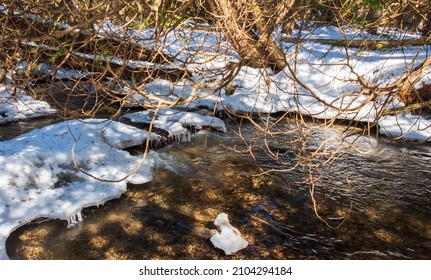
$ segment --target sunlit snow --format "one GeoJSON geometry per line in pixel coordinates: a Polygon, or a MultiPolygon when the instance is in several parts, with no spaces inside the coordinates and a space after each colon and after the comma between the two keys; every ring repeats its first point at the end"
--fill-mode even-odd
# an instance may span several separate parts
{"type": "Polygon", "coordinates": [[[53,114],[57,111],[50,107],[48,103],[44,101],[37,100],[28,95],[22,90],[9,85],[0,84],[0,124],[3,123],[20,120],[24,120],[53,114]]]}

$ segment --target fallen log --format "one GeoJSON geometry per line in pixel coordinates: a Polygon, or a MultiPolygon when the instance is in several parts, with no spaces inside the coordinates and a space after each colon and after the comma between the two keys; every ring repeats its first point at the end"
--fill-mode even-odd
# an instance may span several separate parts
{"type": "MultiPolygon", "coordinates": [[[[119,52],[125,57],[108,55],[110,52],[103,53],[99,52],[88,53],[75,51],[75,44],[69,46],[69,49],[61,48],[55,48],[31,44],[21,44],[22,51],[26,53],[29,59],[32,63],[32,69],[28,69],[23,73],[18,73],[13,77],[16,81],[39,83],[51,78],[60,67],[63,67],[75,70],[79,70],[92,75],[87,75],[86,78],[101,79],[113,79],[118,81],[125,80],[140,83],[160,78],[175,82],[185,78],[189,78],[193,75],[187,69],[176,66],[170,63],[159,63],[159,61],[165,61],[169,59],[165,57],[157,58],[150,58],[148,53],[144,53],[140,58],[146,58],[146,61],[130,59],[127,54],[119,52]],[[37,66],[43,63],[52,66],[52,71],[46,72],[38,71],[37,66]]],[[[78,50],[95,50],[88,46],[76,49],[78,50]]],[[[68,77],[63,78],[68,80],[68,77]]]]}
{"type": "Polygon", "coordinates": [[[428,115],[430,111],[431,103],[431,101],[422,101],[424,102],[420,102],[404,106],[391,109],[387,109],[383,111],[382,112],[382,116],[390,115],[394,115],[400,113],[407,112],[411,112],[414,114],[422,114],[428,115]],[[425,107],[426,112],[421,112],[421,109],[424,109],[425,107]]]}

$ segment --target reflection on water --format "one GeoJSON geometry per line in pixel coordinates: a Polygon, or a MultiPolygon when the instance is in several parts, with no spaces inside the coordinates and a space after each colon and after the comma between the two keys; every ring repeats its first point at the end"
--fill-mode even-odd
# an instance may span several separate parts
{"type": "MultiPolygon", "coordinates": [[[[261,176],[254,176],[261,172],[259,166],[276,167],[276,163],[263,153],[255,152],[256,162],[247,154],[234,153],[229,147],[235,146],[244,148],[243,141],[233,134],[199,133],[193,137],[192,143],[176,143],[159,150],[160,157],[154,181],[143,185],[133,186],[120,199],[108,202],[102,207],[83,210],[84,221],[75,228],[67,229],[66,222],[56,221],[36,222],[16,230],[8,239],[7,250],[12,259],[431,259],[431,197],[430,193],[431,179],[429,165],[431,150],[429,146],[412,146],[406,148],[404,144],[383,143],[378,155],[345,154],[326,168],[319,169],[315,174],[315,189],[313,194],[320,219],[315,213],[308,184],[303,184],[304,174],[300,168],[291,171],[261,176]],[[232,224],[237,227],[249,242],[249,247],[231,256],[226,256],[209,242],[210,230],[215,228],[213,221],[220,212],[228,213],[232,224]]],[[[277,147],[285,153],[283,161],[295,160],[287,147],[277,147]]],[[[254,130],[245,130],[245,137],[249,134],[254,130]]]]}

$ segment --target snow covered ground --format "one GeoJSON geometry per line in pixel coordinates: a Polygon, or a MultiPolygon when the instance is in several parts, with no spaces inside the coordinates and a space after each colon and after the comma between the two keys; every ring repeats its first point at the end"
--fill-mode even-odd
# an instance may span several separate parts
{"type": "MultiPolygon", "coordinates": [[[[230,96],[223,90],[210,95],[212,88],[200,88],[195,85],[211,83],[222,78],[218,71],[230,62],[238,60],[238,55],[233,52],[227,42],[215,43],[220,39],[218,34],[196,30],[192,31],[182,28],[166,34],[160,43],[165,45],[164,51],[175,55],[177,59],[174,63],[181,67],[186,67],[194,73],[193,78],[195,83],[185,80],[175,84],[169,81],[157,79],[143,87],[146,92],[171,101],[190,98],[190,102],[173,108],[160,110],[155,118],[154,126],[166,130],[171,137],[179,140],[190,139],[188,127],[192,126],[198,128],[209,126],[220,131],[225,131],[224,122],[217,118],[184,111],[203,107],[240,113],[270,113],[291,111],[324,119],[334,118],[373,122],[377,121],[381,134],[413,141],[431,141],[431,119],[405,113],[375,119],[383,103],[388,101],[392,107],[403,106],[398,102],[381,98],[370,100],[361,90],[357,77],[361,76],[368,82],[384,86],[424,60],[430,51],[429,47],[409,47],[387,50],[364,50],[360,51],[316,43],[311,41],[297,47],[290,43],[283,43],[291,67],[274,75],[270,69],[255,69],[243,66],[231,84],[237,89],[230,96]]],[[[117,197],[126,190],[127,182],[143,183],[152,179],[151,168],[158,157],[156,152],[149,153],[144,162],[141,157],[133,156],[121,149],[140,144],[148,138],[148,132],[121,123],[105,120],[89,119],[70,121],[48,126],[22,135],[11,140],[0,142],[0,259],[8,259],[4,246],[7,236],[16,228],[39,217],[57,218],[67,220],[71,226],[82,218],[80,212],[84,207],[101,204],[110,199],[117,197]],[[85,172],[80,172],[74,167],[76,163],[85,172]]],[[[56,112],[47,103],[34,99],[21,90],[14,90],[12,85],[0,84],[0,123],[28,119],[56,112]]],[[[341,33],[339,29],[332,27],[322,27],[312,32],[297,34],[304,38],[340,38],[355,39],[369,36],[354,30],[341,33]]],[[[124,115],[123,120],[147,123],[153,119],[154,110],[124,115]]],[[[150,29],[133,34],[136,41],[148,45],[152,39],[150,29]]],[[[99,34],[123,34],[121,30],[107,23],[100,27],[99,34]]],[[[143,98],[125,85],[121,88],[133,102],[143,102],[143,98]]],[[[84,75],[86,73],[64,70],[54,74],[61,79],[65,75],[84,75]]],[[[421,80],[425,83],[431,83],[429,70],[421,80]]],[[[47,74],[51,68],[47,65],[41,65],[40,70],[47,74]]],[[[157,141],[163,136],[151,134],[152,140],[157,141]]]]}
{"type": "MultiPolygon", "coordinates": [[[[299,46],[293,43],[283,42],[283,34],[276,34],[285,49],[289,66],[276,75],[269,69],[256,69],[243,66],[231,84],[236,88],[232,95],[226,95],[224,90],[211,94],[212,87],[196,88],[195,84],[206,85],[223,78],[219,71],[231,62],[238,61],[239,57],[219,34],[207,31],[178,28],[162,35],[159,42],[154,42],[153,30],[149,29],[141,31],[129,30],[129,36],[133,36],[136,43],[152,46],[156,44],[162,45],[164,51],[177,58],[173,63],[181,67],[185,67],[193,73],[193,82],[185,80],[175,84],[165,80],[158,79],[143,86],[143,91],[172,102],[180,97],[191,99],[191,102],[177,106],[191,109],[199,107],[216,108],[220,110],[226,109],[234,113],[255,113],[296,112],[322,119],[344,119],[378,123],[381,133],[391,137],[412,141],[431,141],[431,120],[426,118],[408,113],[401,113],[396,116],[377,117],[384,104],[389,108],[398,107],[405,105],[387,96],[371,99],[360,83],[358,77],[373,85],[384,87],[405,74],[406,70],[414,68],[428,57],[431,50],[429,46],[407,46],[398,48],[371,50],[359,50],[355,48],[346,48],[310,41],[306,41],[299,46]]],[[[412,34],[391,30],[381,30],[377,36],[352,28],[340,28],[332,26],[325,26],[310,30],[294,31],[292,35],[307,39],[335,39],[352,40],[373,39],[386,40],[418,38],[418,34],[412,34]]],[[[120,28],[106,22],[99,26],[98,32],[103,35],[113,34],[121,38],[125,35],[120,28]]],[[[420,84],[431,84],[431,69],[427,69],[420,84]]],[[[142,96],[134,94],[125,86],[123,90],[131,92],[130,99],[134,102],[143,102],[142,96]]]]}

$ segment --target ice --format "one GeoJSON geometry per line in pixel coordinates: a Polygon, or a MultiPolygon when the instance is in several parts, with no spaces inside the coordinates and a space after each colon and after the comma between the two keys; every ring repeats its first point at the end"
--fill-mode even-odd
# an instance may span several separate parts
{"type": "Polygon", "coordinates": [[[214,224],[220,228],[220,232],[215,233],[210,239],[210,240],[216,248],[222,249],[226,255],[230,255],[235,253],[240,250],[246,248],[248,245],[248,241],[242,238],[239,230],[234,227],[229,223],[228,216],[226,213],[220,213],[216,218],[214,224]]]}
{"type": "Polygon", "coordinates": [[[226,132],[226,128],[224,122],[219,118],[208,115],[203,115],[193,112],[187,112],[168,108],[168,109],[159,109],[156,116],[154,116],[155,110],[150,110],[126,114],[119,120],[128,121],[135,123],[146,123],[148,124],[152,122],[154,127],[168,132],[171,138],[178,142],[190,141],[191,135],[190,127],[194,127],[196,129],[200,130],[205,127],[210,127],[218,131],[226,132]]]}
{"type": "Polygon", "coordinates": [[[74,214],[67,220],[68,223],[67,228],[71,228],[76,226],[79,223],[83,221],[81,210],[74,214]]]}

